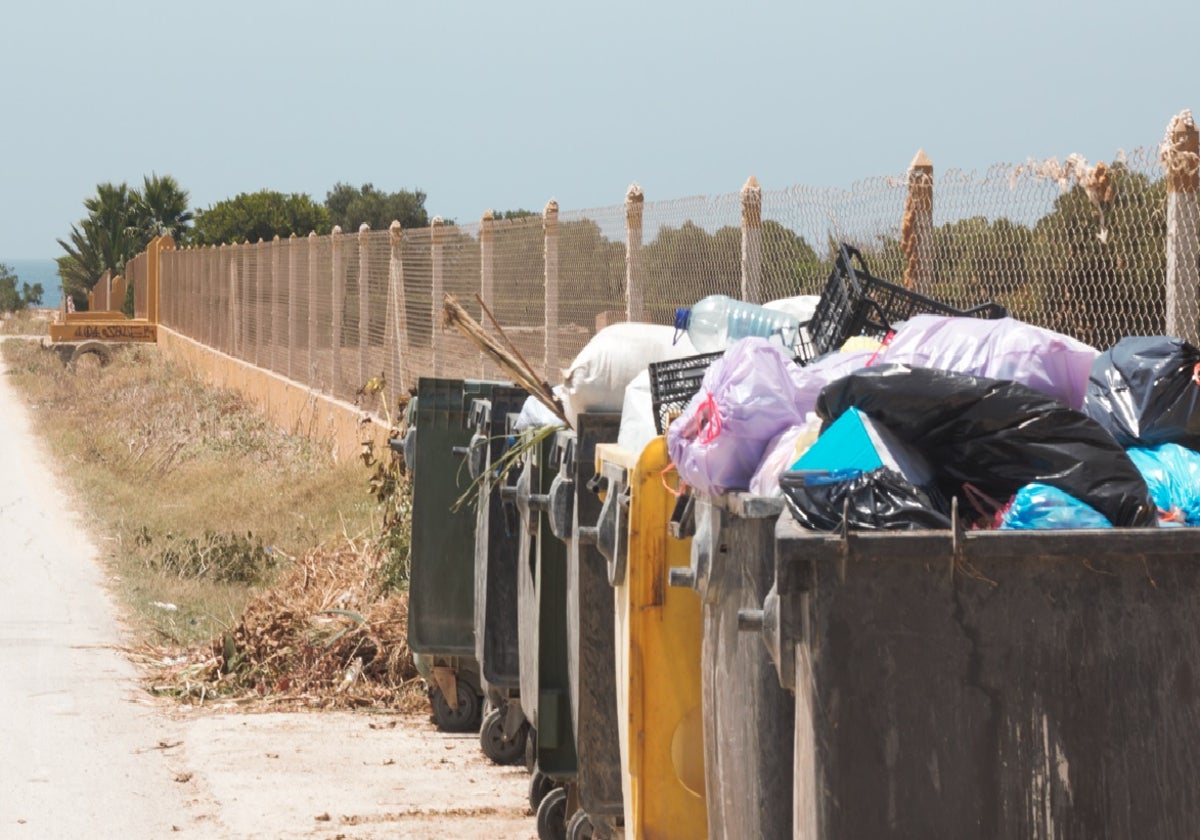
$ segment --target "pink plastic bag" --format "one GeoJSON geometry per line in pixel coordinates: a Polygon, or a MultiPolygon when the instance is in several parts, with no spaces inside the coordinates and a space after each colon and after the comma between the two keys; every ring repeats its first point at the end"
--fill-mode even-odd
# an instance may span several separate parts
{"type": "Polygon", "coordinates": [[[699,492],[711,495],[747,489],[772,440],[788,427],[804,424],[807,413],[814,410],[820,391],[828,383],[864,366],[873,354],[868,352],[834,354],[806,367],[799,366],[781,349],[762,338],[745,338],[732,345],[721,358],[709,365],[700,389],[667,431],[668,450],[683,481],[699,492]]]}
{"type": "Polygon", "coordinates": [[[1070,337],[1011,318],[994,320],[926,315],[913,316],[899,329],[876,363],[900,363],[915,367],[925,367],[1020,383],[1057,399],[1074,409],[1081,408],[1097,350],[1070,337]]]}

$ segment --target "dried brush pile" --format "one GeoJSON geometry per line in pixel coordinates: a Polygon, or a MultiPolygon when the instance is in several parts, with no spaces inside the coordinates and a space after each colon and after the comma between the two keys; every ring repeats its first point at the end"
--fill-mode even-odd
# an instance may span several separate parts
{"type": "Polygon", "coordinates": [[[220,699],[325,708],[378,707],[411,712],[426,705],[424,687],[416,671],[406,641],[408,593],[384,591],[381,569],[387,559],[382,551],[353,540],[336,547],[311,551],[297,560],[274,587],[251,600],[237,624],[220,637],[185,650],[147,646],[135,653],[151,670],[151,691],[197,703],[220,699]]]}

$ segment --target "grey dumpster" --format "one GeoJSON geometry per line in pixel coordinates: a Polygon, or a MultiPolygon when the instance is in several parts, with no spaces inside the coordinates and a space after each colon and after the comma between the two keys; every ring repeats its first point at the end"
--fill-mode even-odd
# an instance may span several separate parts
{"type": "Polygon", "coordinates": [[[616,697],[613,591],[608,578],[607,561],[597,548],[597,523],[603,506],[592,484],[595,472],[595,445],[617,441],[621,414],[579,414],[575,431],[560,431],[555,438],[558,472],[550,488],[548,514],[552,533],[566,544],[567,594],[567,651],[571,707],[577,757],[576,789],[579,808],[569,819],[567,839],[613,836],[623,814],[619,734],[616,697]]]}
{"type": "Polygon", "coordinates": [[[891,837],[955,838],[1173,838],[1193,836],[1200,821],[1200,707],[1196,674],[1200,656],[1200,533],[1191,528],[1083,531],[848,533],[825,535],[805,531],[785,512],[776,529],[776,582],[762,613],[745,613],[745,626],[760,624],[784,685],[795,693],[795,836],[828,840],[891,837]]]}
{"type": "Polygon", "coordinates": [[[527,724],[517,699],[520,685],[517,598],[517,561],[520,537],[515,508],[502,502],[502,483],[515,481],[516,471],[508,472],[503,481],[495,473],[502,468],[501,461],[507,447],[508,416],[519,411],[528,394],[523,388],[495,385],[487,398],[473,400],[470,414],[474,431],[470,446],[470,476],[478,482],[475,533],[475,651],[489,711],[484,717],[480,732],[482,750],[496,763],[511,764],[524,756],[527,724]]]}
{"type": "Polygon", "coordinates": [[[530,787],[530,804],[537,808],[539,837],[545,840],[565,834],[567,791],[561,786],[575,779],[577,765],[571,711],[567,654],[566,589],[567,585],[566,546],[551,533],[547,513],[550,486],[556,474],[549,468],[555,446],[554,435],[548,435],[539,442],[525,446],[524,464],[513,495],[520,514],[520,541],[518,571],[518,594],[520,661],[520,704],[533,729],[533,776],[530,787]]]}
{"type": "Polygon", "coordinates": [[[467,422],[471,401],[487,395],[496,383],[422,377],[418,381],[412,450],[413,498],[408,631],[408,640],[420,671],[434,686],[431,697],[434,713],[440,728],[461,732],[478,727],[482,701],[474,636],[474,573],[475,513],[469,506],[455,506],[472,483],[464,461],[472,434],[467,422]]]}
{"type": "Polygon", "coordinates": [[[794,705],[792,695],[781,687],[774,665],[758,638],[738,630],[739,611],[761,606],[774,580],[774,534],[776,521],[783,510],[783,499],[733,493],[717,497],[698,496],[684,499],[691,509],[676,525],[692,535],[690,568],[672,569],[671,585],[692,587],[701,599],[703,620],[702,661],[702,698],[709,839],[780,838],[792,835],[792,748],[794,705]]]}

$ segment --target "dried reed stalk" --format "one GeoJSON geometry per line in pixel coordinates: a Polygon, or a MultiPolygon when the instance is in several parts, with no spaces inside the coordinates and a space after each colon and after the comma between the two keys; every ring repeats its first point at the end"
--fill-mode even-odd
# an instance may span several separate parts
{"type": "MultiPolygon", "coordinates": [[[[451,294],[446,294],[444,298],[443,315],[443,328],[452,326],[511,377],[515,383],[522,387],[541,402],[566,425],[570,426],[561,404],[546,381],[538,376],[514,349],[511,351],[487,333],[483,326],[473,319],[451,294]]],[[[504,335],[497,323],[497,331],[504,335]]]]}

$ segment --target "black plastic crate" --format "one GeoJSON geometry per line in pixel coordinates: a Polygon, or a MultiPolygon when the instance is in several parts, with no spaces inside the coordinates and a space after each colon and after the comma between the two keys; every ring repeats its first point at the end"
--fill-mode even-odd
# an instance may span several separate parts
{"type": "Polygon", "coordinates": [[[963,310],[871,275],[865,260],[857,249],[843,243],[829,279],[808,325],[808,331],[815,356],[840,348],[848,338],[861,335],[883,338],[899,323],[917,314],[930,314],[991,319],[1006,317],[1009,311],[1001,305],[991,302],[963,310]]]}
{"type": "Polygon", "coordinates": [[[680,413],[694,395],[698,392],[705,373],[712,361],[723,356],[723,351],[651,363],[648,367],[653,411],[656,430],[660,435],[665,433],[666,426],[670,419],[680,413]]]}

